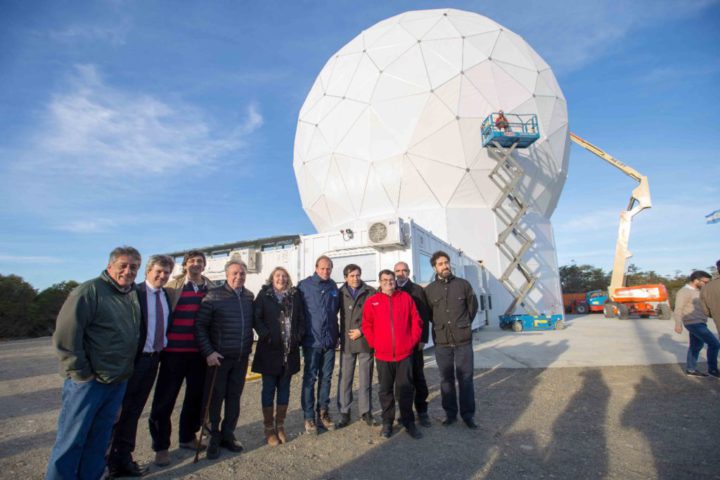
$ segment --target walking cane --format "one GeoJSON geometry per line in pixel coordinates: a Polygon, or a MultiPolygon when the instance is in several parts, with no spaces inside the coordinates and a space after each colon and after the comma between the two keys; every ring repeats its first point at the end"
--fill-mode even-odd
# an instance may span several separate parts
{"type": "Polygon", "coordinates": [[[219,367],[215,366],[213,369],[213,373],[212,377],[209,391],[207,397],[207,401],[204,410],[201,428],[200,433],[198,437],[196,447],[196,451],[193,463],[197,463],[199,459],[199,455],[201,450],[202,440],[205,428],[209,420],[209,410],[217,374],[219,367]]]}

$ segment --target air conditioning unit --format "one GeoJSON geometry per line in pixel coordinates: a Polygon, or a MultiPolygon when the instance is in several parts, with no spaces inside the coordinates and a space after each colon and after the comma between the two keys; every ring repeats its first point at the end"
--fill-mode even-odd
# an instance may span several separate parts
{"type": "Polygon", "coordinates": [[[400,245],[404,245],[404,238],[402,228],[402,220],[398,218],[396,219],[384,220],[372,222],[368,225],[368,236],[369,244],[373,246],[400,245]]]}
{"type": "Polygon", "coordinates": [[[229,258],[238,258],[244,262],[247,266],[247,273],[258,273],[258,250],[251,248],[249,249],[235,250],[229,253],[229,258]]]}

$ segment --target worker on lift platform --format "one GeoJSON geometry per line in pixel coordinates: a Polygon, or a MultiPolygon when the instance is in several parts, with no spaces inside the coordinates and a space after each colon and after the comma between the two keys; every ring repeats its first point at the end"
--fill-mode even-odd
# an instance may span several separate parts
{"type": "Polygon", "coordinates": [[[511,131],[510,125],[509,122],[504,114],[504,110],[500,110],[497,116],[495,121],[495,125],[498,130],[502,130],[506,132],[511,131]]]}

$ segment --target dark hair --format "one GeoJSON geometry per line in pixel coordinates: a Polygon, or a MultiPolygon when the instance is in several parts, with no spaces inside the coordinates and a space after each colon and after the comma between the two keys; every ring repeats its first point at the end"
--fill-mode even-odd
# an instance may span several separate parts
{"type": "Polygon", "coordinates": [[[432,254],[430,261],[431,266],[434,267],[437,261],[440,257],[444,257],[448,259],[448,261],[450,260],[450,256],[445,252],[441,250],[438,250],[432,254]]]}
{"type": "Polygon", "coordinates": [[[720,261],[719,259],[716,263],[716,269],[718,270],[718,274],[720,274],[720,261]]]}
{"type": "Polygon", "coordinates": [[[198,250],[190,250],[184,255],[183,260],[181,266],[182,264],[183,269],[191,258],[197,257],[201,257],[203,259],[203,263],[207,266],[207,262],[205,254],[202,251],[198,250]]]}
{"type": "Polygon", "coordinates": [[[322,256],[318,257],[315,263],[315,267],[317,268],[320,262],[320,261],[325,260],[329,261],[331,268],[333,267],[333,263],[331,258],[325,255],[320,255],[322,256]]]}
{"type": "Polygon", "coordinates": [[[710,274],[704,271],[703,271],[697,270],[699,271],[693,271],[690,276],[689,278],[690,282],[704,278],[712,279],[710,278],[712,278],[710,274]]]}
{"type": "Polygon", "coordinates": [[[138,250],[133,247],[129,246],[121,246],[113,249],[110,254],[108,263],[111,264],[115,262],[119,256],[125,256],[134,257],[136,260],[141,261],[141,255],[138,250]]]}
{"type": "Polygon", "coordinates": [[[361,267],[355,264],[349,264],[343,268],[343,276],[346,277],[352,272],[356,270],[362,275],[362,271],[361,267]]]}
{"type": "Polygon", "coordinates": [[[395,276],[394,272],[388,269],[384,269],[379,272],[378,279],[380,281],[382,276],[385,275],[389,275],[395,278],[395,276]]]}

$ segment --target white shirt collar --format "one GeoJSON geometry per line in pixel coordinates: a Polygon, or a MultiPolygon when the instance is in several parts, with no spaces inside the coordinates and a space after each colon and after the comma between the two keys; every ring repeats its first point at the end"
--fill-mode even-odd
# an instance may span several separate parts
{"type": "Polygon", "coordinates": [[[162,291],[162,288],[157,289],[157,288],[152,287],[148,281],[146,280],[145,282],[147,290],[151,293],[155,293],[158,291],[162,291]]]}

